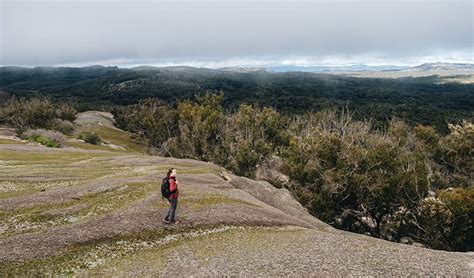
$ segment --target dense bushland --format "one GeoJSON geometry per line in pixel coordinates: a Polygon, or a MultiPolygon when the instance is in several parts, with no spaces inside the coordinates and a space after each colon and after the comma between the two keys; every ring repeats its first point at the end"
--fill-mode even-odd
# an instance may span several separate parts
{"type": "Polygon", "coordinates": [[[274,154],[283,160],[282,172],[290,176],[290,182],[286,185],[295,195],[314,215],[336,227],[394,241],[410,240],[422,243],[433,248],[463,251],[474,250],[474,201],[473,197],[474,191],[474,125],[467,121],[449,125],[449,134],[442,136],[431,127],[419,125],[413,128],[400,120],[394,119],[390,121],[387,128],[378,128],[370,121],[359,121],[346,109],[290,116],[282,115],[274,109],[242,104],[231,113],[222,107],[223,95],[206,93],[193,101],[179,101],[175,108],[163,102],[150,99],[131,106],[116,108],[114,114],[119,126],[135,133],[138,139],[143,139],[166,154],[177,157],[198,159],[217,163],[238,174],[254,177],[257,166],[274,154]]]}
{"type": "Polygon", "coordinates": [[[252,177],[255,172],[255,166],[273,152],[277,150],[278,146],[286,144],[289,137],[283,132],[282,125],[284,118],[277,112],[270,108],[261,108],[242,104],[234,114],[225,114],[221,103],[223,99],[223,94],[212,94],[208,93],[198,98],[196,103],[188,100],[178,102],[176,109],[158,100],[149,99],[132,106],[115,108],[113,112],[117,125],[122,128],[133,132],[137,139],[141,139],[154,147],[161,149],[163,153],[177,157],[184,157],[207,161],[213,161],[239,174],[252,177]]]}
{"type": "Polygon", "coordinates": [[[65,103],[53,103],[47,99],[40,99],[36,98],[30,99],[21,98],[19,99],[13,98],[0,107],[0,125],[3,124],[16,128],[19,134],[20,134],[28,129],[50,129],[59,131],[63,133],[69,133],[73,131],[73,126],[72,122],[76,119],[76,111],[74,107],[65,103]]]}
{"type": "Polygon", "coordinates": [[[356,122],[346,113],[335,114],[335,112],[304,115],[290,125],[290,131],[298,135],[293,137],[283,156],[285,163],[285,171],[294,182],[293,190],[298,197],[315,215],[339,228],[371,234],[376,237],[399,241],[406,236],[432,247],[450,250],[472,250],[474,246],[472,221],[464,221],[469,216],[473,220],[474,207],[468,196],[464,200],[469,209],[459,209],[460,202],[454,203],[448,200],[455,197],[450,193],[456,186],[458,194],[469,195],[474,187],[473,140],[474,126],[466,121],[458,125],[450,125],[451,133],[443,138],[430,127],[420,126],[411,129],[401,121],[392,121],[387,131],[374,130],[369,122],[356,122]],[[466,239],[461,247],[458,242],[461,220],[465,225],[463,235],[466,239]]]}
{"type": "Polygon", "coordinates": [[[474,84],[465,84],[449,82],[438,76],[414,78],[387,79],[381,78],[361,78],[323,74],[297,72],[287,73],[272,73],[261,71],[243,73],[226,71],[180,67],[176,68],[144,68],[126,69],[96,66],[81,68],[34,68],[0,67],[0,90],[17,97],[47,97],[54,101],[74,103],[78,111],[93,110],[109,111],[118,105],[122,106],[136,104],[145,99],[158,98],[174,106],[177,102],[187,99],[191,99],[205,91],[225,91],[225,96],[221,105],[227,110],[236,110],[242,104],[258,104],[262,107],[271,107],[286,115],[301,114],[312,111],[322,111],[347,105],[355,112],[354,117],[359,120],[373,118],[373,124],[379,127],[386,127],[391,118],[398,117],[411,126],[421,125],[429,125],[445,134],[449,132],[446,122],[456,122],[462,119],[474,121],[474,84]]]}

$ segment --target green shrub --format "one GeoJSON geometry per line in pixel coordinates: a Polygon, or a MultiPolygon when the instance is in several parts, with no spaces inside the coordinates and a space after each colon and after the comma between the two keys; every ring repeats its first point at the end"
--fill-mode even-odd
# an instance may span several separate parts
{"type": "Polygon", "coordinates": [[[29,140],[33,142],[35,142],[39,143],[48,147],[54,147],[58,148],[64,146],[66,139],[62,133],[55,131],[40,129],[33,130],[31,129],[22,133],[21,138],[29,140]]]}
{"type": "Polygon", "coordinates": [[[58,131],[64,134],[71,134],[74,130],[74,124],[71,122],[66,120],[58,119],[54,119],[51,123],[49,127],[50,129],[58,131]]]}
{"type": "Polygon", "coordinates": [[[60,103],[56,105],[56,116],[60,119],[72,122],[76,119],[76,113],[77,113],[76,109],[72,106],[66,103],[60,103]]]}
{"type": "Polygon", "coordinates": [[[474,190],[473,186],[468,188],[459,188],[444,190],[438,192],[439,197],[447,206],[453,215],[452,220],[449,224],[450,232],[448,239],[450,245],[450,249],[460,251],[474,251],[474,190]]]}
{"type": "Polygon", "coordinates": [[[199,98],[197,102],[185,101],[179,102],[177,107],[179,118],[178,126],[179,134],[178,140],[176,141],[179,146],[179,151],[173,155],[180,157],[188,157],[208,161],[212,161],[214,152],[219,148],[220,130],[224,123],[224,118],[223,109],[221,103],[223,99],[223,94],[216,95],[216,94],[207,93],[199,98]]]}
{"type": "Polygon", "coordinates": [[[282,117],[278,112],[270,108],[260,108],[255,106],[245,105],[240,105],[238,111],[226,117],[224,123],[220,129],[220,145],[226,156],[213,159],[218,163],[233,171],[237,174],[249,177],[254,177],[257,165],[261,163],[275,151],[279,145],[287,145],[287,138],[285,132],[282,128],[282,117]]]}
{"type": "Polygon", "coordinates": [[[416,139],[420,140],[422,142],[427,145],[431,147],[435,147],[439,142],[440,136],[439,138],[439,134],[435,131],[435,129],[429,126],[425,126],[419,125],[413,128],[413,133],[416,139]]]}
{"type": "Polygon", "coordinates": [[[449,187],[470,187],[474,186],[474,160],[474,124],[468,121],[463,121],[459,124],[449,124],[450,134],[443,138],[440,143],[441,153],[436,162],[444,167],[443,172],[446,173],[446,182],[449,187]]]}
{"type": "Polygon", "coordinates": [[[34,139],[35,142],[39,143],[48,147],[60,147],[60,145],[59,145],[55,142],[49,138],[43,137],[44,136],[39,136],[34,139]]]}
{"type": "Polygon", "coordinates": [[[422,242],[428,246],[438,249],[450,249],[449,238],[451,232],[451,224],[453,221],[455,216],[446,204],[441,199],[433,197],[422,199],[420,202],[417,209],[416,220],[417,231],[414,237],[417,240],[422,242]]]}
{"type": "Polygon", "coordinates": [[[100,137],[95,133],[87,131],[83,132],[81,132],[78,136],[78,138],[86,142],[87,143],[95,145],[99,144],[102,141],[100,137]]]}

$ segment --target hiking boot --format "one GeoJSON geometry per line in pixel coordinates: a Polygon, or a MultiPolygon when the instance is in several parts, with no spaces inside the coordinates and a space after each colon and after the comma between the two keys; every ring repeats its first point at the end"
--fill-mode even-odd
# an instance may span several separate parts
{"type": "Polygon", "coordinates": [[[166,220],[167,219],[162,219],[162,221],[166,224],[170,224],[170,221],[166,220]]]}

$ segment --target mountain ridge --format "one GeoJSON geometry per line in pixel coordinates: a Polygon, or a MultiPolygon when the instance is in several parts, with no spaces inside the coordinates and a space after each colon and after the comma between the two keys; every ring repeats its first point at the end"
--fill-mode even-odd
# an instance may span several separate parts
{"type": "Polygon", "coordinates": [[[421,70],[446,69],[459,69],[474,70],[474,63],[442,62],[428,62],[410,66],[406,66],[390,64],[371,65],[362,63],[358,64],[354,64],[340,65],[336,64],[312,65],[281,65],[259,66],[231,66],[218,68],[200,67],[184,65],[165,66],[143,65],[121,67],[114,65],[105,65],[97,64],[86,66],[10,66],[6,65],[0,66],[0,68],[11,69],[35,69],[39,70],[56,69],[128,69],[137,71],[144,70],[168,70],[175,71],[198,70],[223,71],[248,72],[265,70],[269,72],[290,72],[294,71],[311,72],[340,72],[363,71],[394,71],[413,70],[417,69],[421,70]]]}

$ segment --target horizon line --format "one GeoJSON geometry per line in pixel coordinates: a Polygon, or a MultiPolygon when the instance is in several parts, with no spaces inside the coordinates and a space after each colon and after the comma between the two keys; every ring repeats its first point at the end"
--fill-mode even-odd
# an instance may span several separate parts
{"type": "Polygon", "coordinates": [[[22,68],[28,68],[32,69],[37,68],[71,68],[106,67],[112,67],[124,69],[130,69],[143,67],[158,68],[163,68],[184,67],[202,69],[217,69],[240,68],[269,69],[279,67],[311,68],[316,67],[339,68],[358,66],[363,66],[376,68],[379,67],[393,67],[408,68],[415,67],[427,64],[449,64],[454,65],[458,64],[470,65],[474,65],[474,62],[458,61],[448,62],[442,61],[430,62],[425,62],[408,65],[406,64],[386,63],[387,64],[381,63],[351,63],[341,64],[337,63],[329,64],[331,63],[311,64],[289,64],[279,63],[263,65],[251,65],[247,64],[237,65],[232,65],[217,67],[200,66],[193,63],[163,63],[123,64],[119,63],[115,64],[99,63],[75,63],[65,64],[43,65],[0,65],[1,68],[11,67],[22,68]]]}

